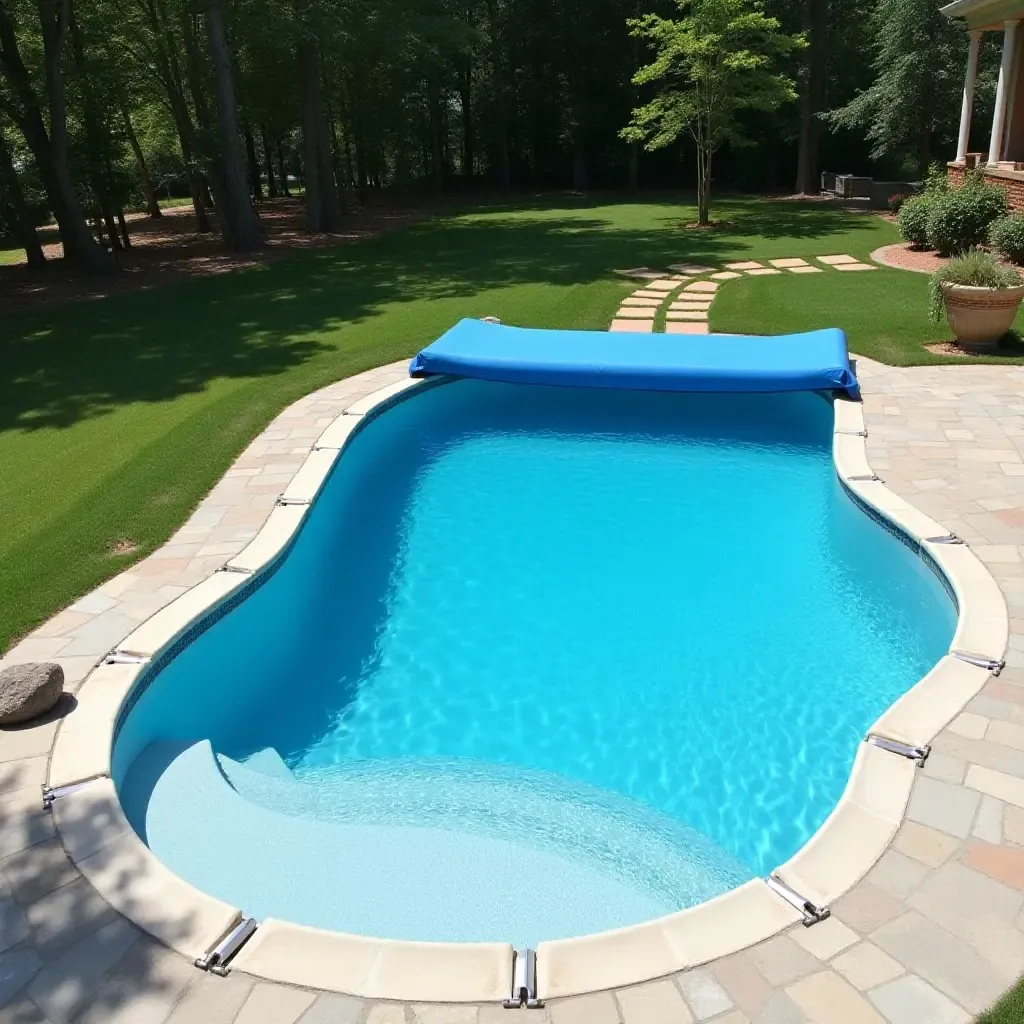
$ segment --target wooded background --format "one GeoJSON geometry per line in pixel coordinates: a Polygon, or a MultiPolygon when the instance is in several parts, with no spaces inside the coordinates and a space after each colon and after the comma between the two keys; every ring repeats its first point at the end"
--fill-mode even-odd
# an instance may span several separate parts
{"type": "MultiPolygon", "coordinates": [[[[630,36],[626,20],[648,13],[681,16],[674,0],[0,0],[0,230],[41,261],[32,226],[55,219],[69,261],[102,272],[127,239],[124,210],[143,207],[158,217],[160,197],[191,196],[199,230],[220,230],[231,249],[259,246],[262,231],[252,203],[303,186],[309,231],[333,231],[345,208],[377,190],[692,188],[695,156],[686,141],[652,154],[619,136],[644,94],[631,80],[647,56],[642,43],[630,36]]],[[[887,178],[920,178],[932,161],[953,156],[967,48],[967,30],[942,16],[935,0],[752,0],[790,33],[804,33],[808,42],[790,70],[799,98],[771,113],[749,112],[748,145],[725,150],[716,160],[715,186],[751,191],[816,191],[820,168],[887,178]]],[[[980,139],[987,131],[999,61],[999,38],[986,35],[974,125],[980,139]]]]}

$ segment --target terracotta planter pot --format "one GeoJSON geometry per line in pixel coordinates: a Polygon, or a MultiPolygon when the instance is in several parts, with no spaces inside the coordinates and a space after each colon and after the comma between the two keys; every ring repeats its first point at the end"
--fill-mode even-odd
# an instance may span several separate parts
{"type": "Polygon", "coordinates": [[[1019,287],[1000,289],[943,283],[942,288],[949,327],[962,347],[979,351],[991,351],[997,348],[999,340],[1011,329],[1024,297],[1024,283],[1019,287]]]}

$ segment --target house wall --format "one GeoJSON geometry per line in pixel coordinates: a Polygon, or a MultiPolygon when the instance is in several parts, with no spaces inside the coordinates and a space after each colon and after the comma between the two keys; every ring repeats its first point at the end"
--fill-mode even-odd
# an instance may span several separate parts
{"type": "MultiPolygon", "coordinates": [[[[1024,211],[1024,172],[1005,171],[985,168],[983,172],[986,181],[999,186],[1006,192],[1010,209],[1017,211],[1024,211]]],[[[966,172],[964,167],[950,163],[947,173],[950,183],[955,186],[964,183],[966,172]]]]}

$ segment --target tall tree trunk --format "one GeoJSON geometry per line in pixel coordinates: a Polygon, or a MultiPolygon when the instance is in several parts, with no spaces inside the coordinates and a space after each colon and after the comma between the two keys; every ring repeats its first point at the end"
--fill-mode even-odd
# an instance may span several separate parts
{"type": "Polygon", "coordinates": [[[121,113],[126,136],[138,166],[143,189],[146,198],[147,214],[154,219],[162,217],[162,211],[160,207],[150,172],[130,117],[130,113],[127,105],[122,99],[121,113]]]}
{"type": "Polygon", "coordinates": [[[204,0],[206,28],[213,69],[217,104],[218,140],[224,179],[224,207],[218,206],[218,214],[224,239],[229,248],[240,251],[248,251],[263,245],[263,231],[253,209],[247,188],[245,160],[240,137],[230,52],[223,21],[222,0],[204,0]]]}
{"type": "Polygon", "coordinates": [[[93,236],[76,193],[68,161],[68,140],[62,62],[63,48],[70,16],[70,0],[38,0],[43,42],[44,79],[49,119],[48,129],[31,78],[21,56],[14,24],[4,4],[0,2],[0,70],[9,85],[15,102],[5,104],[5,110],[15,121],[32,151],[58,227],[66,258],[92,273],[104,273],[113,269],[113,261],[93,236]]]}
{"type": "Polygon", "coordinates": [[[313,233],[337,231],[340,223],[340,205],[333,173],[329,132],[324,104],[321,76],[322,65],[316,40],[310,35],[303,35],[297,42],[296,49],[302,114],[303,160],[305,176],[305,200],[307,219],[307,231],[313,233]]]}
{"type": "Polygon", "coordinates": [[[12,225],[16,239],[25,250],[29,266],[38,267],[45,263],[45,257],[14,166],[12,154],[1,129],[0,132],[0,201],[11,213],[12,225]]]}
{"type": "Polygon", "coordinates": [[[573,188],[580,191],[585,191],[588,187],[588,170],[586,146],[582,139],[578,138],[574,141],[573,152],[573,188]]]}
{"type": "Polygon", "coordinates": [[[126,250],[132,247],[130,236],[123,209],[119,207],[116,212],[117,223],[120,233],[123,246],[126,250]]]}
{"type": "Polygon", "coordinates": [[[796,191],[802,194],[815,194],[819,191],[821,122],[820,115],[824,108],[825,96],[827,49],[827,5],[825,0],[804,0],[803,27],[808,39],[806,67],[801,85],[800,108],[800,129],[796,191]]]}
{"type": "Polygon", "coordinates": [[[247,124],[244,130],[248,176],[251,194],[256,202],[263,200],[263,195],[260,168],[256,152],[255,141],[250,128],[247,124]]]}
{"type": "Polygon", "coordinates": [[[430,163],[433,186],[436,192],[441,192],[444,187],[445,175],[444,152],[444,120],[442,106],[440,85],[436,71],[430,70],[427,76],[430,147],[430,163]]]}
{"type": "Polygon", "coordinates": [[[509,149],[508,102],[504,54],[501,38],[497,0],[487,0],[488,26],[490,37],[490,47],[496,97],[497,127],[495,146],[497,154],[499,181],[503,189],[509,189],[511,185],[511,165],[509,149]]]}
{"type": "Polygon", "coordinates": [[[474,138],[471,89],[472,83],[472,66],[471,59],[467,58],[463,67],[460,71],[460,83],[459,88],[462,119],[462,175],[468,181],[472,179],[474,172],[474,138]]]}
{"type": "Polygon", "coordinates": [[[269,198],[277,198],[278,194],[277,184],[274,176],[271,147],[267,130],[265,124],[260,128],[261,143],[263,152],[265,172],[267,179],[267,188],[269,198]]]}
{"type": "Polygon", "coordinates": [[[283,145],[279,139],[277,149],[281,194],[286,197],[291,196],[288,186],[288,177],[284,154],[283,145]]]}
{"type": "Polygon", "coordinates": [[[114,202],[109,190],[109,137],[108,128],[95,98],[91,71],[86,58],[84,42],[73,8],[69,8],[69,21],[68,26],[73,62],[79,76],[83,100],[82,115],[88,159],[88,178],[101,213],[111,250],[115,252],[124,248],[118,229],[114,202]]]}

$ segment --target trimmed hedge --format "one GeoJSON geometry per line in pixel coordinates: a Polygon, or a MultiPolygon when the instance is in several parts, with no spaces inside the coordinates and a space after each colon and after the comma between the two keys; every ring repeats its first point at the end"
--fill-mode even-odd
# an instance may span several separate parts
{"type": "Polygon", "coordinates": [[[898,215],[898,226],[902,238],[914,245],[923,248],[927,247],[929,243],[927,226],[929,214],[935,197],[935,193],[926,193],[906,199],[900,207],[898,215]]]}
{"type": "Polygon", "coordinates": [[[944,255],[956,255],[983,244],[988,238],[989,225],[1007,213],[1007,201],[1005,193],[998,186],[970,181],[962,187],[932,196],[927,217],[927,243],[944,255]]]}
{"type": "Polygon", "coordinates": [[[1012,214],[994,221],[990,226],[989,233],[989,242],[1003,258],[1017,264],[1024,264],[1024,214],[1012,214]]]}

